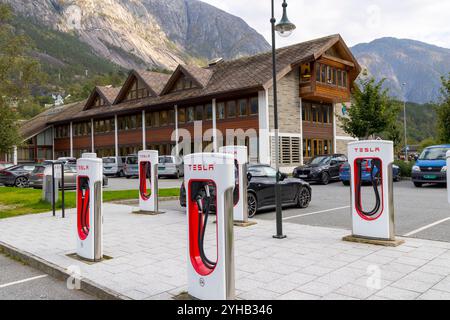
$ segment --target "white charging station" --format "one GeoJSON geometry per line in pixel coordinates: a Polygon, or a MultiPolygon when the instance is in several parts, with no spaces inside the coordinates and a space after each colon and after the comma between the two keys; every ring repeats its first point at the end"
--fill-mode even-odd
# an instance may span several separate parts
{"type": "Polygon", "coordinates": [[[235,298],[234,265],[233,212],[234,166],[234,156],[220,153],[200,153],[184,156],[184,183],[186,190],[186,195],[188,230],[188,293],[195,298],[209,300],[227,300],[235,298]],[[216,205],[216,225],[209,224],[208,232],[213,232],[211,227],[215,228],[216,234],[216,259],[209,260],[207,252],[211,253],[211,248],[205,248],[205,235],[207,228],[211,205],[216,205]]]}
{"type": "Polygon", "coordinates": [[[448,199],[448,203],[450,203],[450,149],[446,154],[447,172],[447,187],[448,199]]]}
{"type": "Polygon", "coordinates": [[[395,241],[394,224],[393,185],[393,171],[394,151],[393,142],[389,141],[376,140],[352,142],[348,144],[348,157],[351,170],[351,201],[352,231],[354,237],[378,240],[395,241]],[[364,204],[362,193],[369,194],[373,194],[373,201],[367,201],[364,204]]]}
{"type": "Polygon", "coordinates": [[[139,178],[139,208],[141,212],[158,212],[158,168],[159,158],[158,151],[152,150],[143,150],[138,152],[139,178]]]}
{"type": "Polygon", "coordinates": [[[102,194],[103,164],[102,159],[96,158],[94,154],[87,154],[85,158],[81,158],[77,160],[77,228],[77,254],[80,258],[91,261],[100,261],[103,256],[103,199],[102,194]]]}
{"type": "Polygon", "coordinates": [[[233,212],[234,222],[241,222],[245,223],[248,222],[247,193],[247,176],[248,154],[247,147],[243,146],[224,146],[219,149],[219,153],[231,154],[234,158],[235,175],[235,188],[233,194],[233,201],[234,207],[233,212]]]}

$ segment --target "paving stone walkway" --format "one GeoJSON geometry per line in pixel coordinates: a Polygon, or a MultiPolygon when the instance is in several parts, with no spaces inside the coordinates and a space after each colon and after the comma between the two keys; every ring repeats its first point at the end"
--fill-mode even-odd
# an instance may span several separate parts
{"type": "MultiPolygon", "coordinates": [[[[274,222],[257,220],[258,224],[248,228],[235,228],[236,294],[239,299],[450,299],[450,243],[407,238],[405,244],[396,248],[390,248],[354,243],[343,242],[341,238],[350,232],[345,230],[284,223],[284,229],[288,237],[285,241],[271,238],[275,228],[274,222]]],[[[185,214],[171,210],[160,216],[146,216],[131,214],[132,208],[124,205],[104,204],[104,253],[114,259],[89,265],[66,256],[76,251],[75,224],[75,210],[69,210],[67,219],[54,218],[48,213],[0,220],[0,241],[53,263],[63,268],[79,266],[82,276],[100,285],[133,299],[170,299],[186,290],[186,235],[187,231],[185,214]]],[[[209,250],[213,247],[214,239],[210,239],[205,243],[209,250]]]]}

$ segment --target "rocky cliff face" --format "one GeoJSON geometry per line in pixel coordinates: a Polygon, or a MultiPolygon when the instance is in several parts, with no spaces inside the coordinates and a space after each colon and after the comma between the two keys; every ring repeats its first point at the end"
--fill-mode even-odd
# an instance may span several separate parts
{"type": "Polygon", "coordinates": [[[84,42],[88,43],[97,54],[126,68],[158,67],[172,69],[178,64],[219,57],[231,58],[243,55],[255,54],[270,48],[265,39],[240,19],[202,2],[194,0],[90,0],[0,0],[0,2],[10,4],[17,13],[59,31],[75,34],[84,42]]]}
{"type": "Polygon", "coordinates": [[[450,71],[450,49],[441,48],[436,46],[413,40],[390,38],[381,38],[368,43],[357,45],[351,49],[362,66],[368,70],[370,74],[374,76],[378,79],[386,78],[385,87],[390,89],[391,94],[411,102],[422,103],[439,100],[440,94],[440,89],[441,85],[440,76],[447,75],[450,71]],[[402,83],[406,83],[406,87],[402,88],[402,83]]]}

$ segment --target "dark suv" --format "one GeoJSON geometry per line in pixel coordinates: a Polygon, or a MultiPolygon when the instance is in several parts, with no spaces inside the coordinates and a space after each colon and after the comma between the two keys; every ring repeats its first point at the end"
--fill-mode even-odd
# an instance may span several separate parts
{"type": "Polygon", "coordinates": [[[326,185],[332,180],[339,180],[339,170],[342,165],[347,162],[347,157],[342,154],[334,154],[332,155],[320,155],[313,158],[311,160],[308,164],[295,168],[293,172],[293,176],[307,181],[319,182],[320,183],[326,185]]]}

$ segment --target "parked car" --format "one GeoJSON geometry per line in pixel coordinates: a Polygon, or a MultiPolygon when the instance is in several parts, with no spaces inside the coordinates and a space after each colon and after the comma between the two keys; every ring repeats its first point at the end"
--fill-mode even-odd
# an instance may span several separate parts
{"type": "MultiPolygon", "coordinates": [[[[350,164],[347,162],[340,167],[340,173],[339,175],[340,179],[344,185],[350,185],[350,180],[351,176],[350,169],[350,164]]],[[[370,159],[367,161],[363,161],[362,164],[363,168],[362,173],[362,181],[365,182],[370,182],[371,180],[371,161],[370,159]]],[[[397,182],[398,181],[400,181],[400,174],[401,172],[400,167],[394,164],[393,167],[393,180],[397,182]]]]}
{"type": "Polygon", "coordinates": [[[298,178],[308,181],[318,182],[326,186],[331,180],[339,180],[339,167],[347,161],[347,157],[342,154],[334,154],[332,155],[320,155],[313,158],[311,160],[308,164],[295,168],[293,172],[293,177],[298,178]]]}
{"type": "Polygon", "coordinates": [[[447,181],[446,173],[447,169],[446,162],[446,153],[450,148],[450,144],[446,145],[442,145],[432,146],[425,148],[421,154],[417,159],[415,164],[412,168],[412,181],[416,187],[422,187],[423,184],[428,183],[437,183],[442,185],[446,185],[447,181]]]}
{"type": "MultiPolygon", "coordinates": [[[[43,189],[44,172],[46,168],[46,165],[37,165],[33,171],[28,174],[29,187],[36,189],[43,189]]],[[[76,187],[77,170],[75,165],[68,165],[64,167],[64,189],[75,189],[76,187]]],[[[108,178],[103,174],[103,186],[108,186],[108,178]]],[[[57,187],[62,188],[62,184],[60,180],[57,187]]]]}
{"type": "Polygon", "coordinates": [[[124,170],[124,166],[125,158],[121,157],[103,157],[103,173],[108,176],[115,176],[122,177],[125,175],[124,170]]]}
{"type": "MultiPolygon", "coordinates": [[[[253,164],[248,166],[247,170],[248,182],[248,211],[249,217],[253,217],[257,212],[263,209],[275,207],[275,195],[274,190],[276,179],[276,170],[268,165],[258,164],[253,164]]],[[[280,174],[280,183],[283,206],[289,206],[294,205],[300,208],[304,208],[308,207],[311,200],[312,192],[310,185],[306,182],[297,178],[288,178],[286,174],[280,174]]],[[[186,207],[186,191],[183,183],[180,190],[180,206],[186,207]]],[[[213,189],[212,195],[215,194],[213,189]]]]}
{"type": "Polygon", "coordinates": [[[163,177],[169,176],[174,177],[178,179],[179,177],[184,176],[184,165],[182,160],[180,157],[172,156],[159,156],[158,172],[158,176],[163,177]]]}
{"type": "Polygon", "coordinates": [[[138,160],[138,156],[136,155],[129,155],[125,157],[125,163],[123,168],[124,174],[127,179],[129,179],[133,177],[138,177],[139,175],[138,160]]]}
{"type": "Polygon", "coordinates": [[[15,165],[0,171],[0,184],[7,186],[13,186],[21,188],[25,188],[28,187],[28,174],[34,170],[36,166],[35,164],[22,164],[20,165],[15,165]]]}

